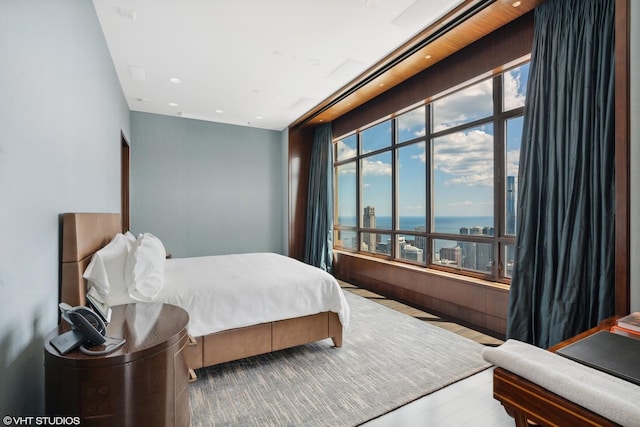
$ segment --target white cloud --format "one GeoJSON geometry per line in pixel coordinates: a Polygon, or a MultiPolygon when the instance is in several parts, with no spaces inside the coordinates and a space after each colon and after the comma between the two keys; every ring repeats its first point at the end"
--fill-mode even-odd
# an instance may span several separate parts
{"type": "Polygon", "coordinates": [[[493,136],[477,128],[468,132],[459,132],[436,139],[434,143],[434,168],[438,171],[445,173],[450,177],[442,184],[449,185],[482,186],[493,186],[493,136]]]}
{"type": "Polygon", "coordinates": [[[387,176],[386,175],[390,176],[392,171],[391,164],[382,162],[383,161],[378,161],[364,160],[362,165],[363,171],[363,175],[387,176]]]}
{"type": "Polygon", "coordinates": [[[462,202],[450,203],[449,206],[457,207],[462,206],[472,206],[474,203],[470,201],[460,201],[462,202]]]}
{"type": "Polygon", "coordinates": [[[491,79],[488,79],[467,88],[451,94],[433,102],[434,131],[436,132],[447,129],[460,124],[491,115],[493,111],[493,104],[492,95],[493,91],[491,79]]]}
{"type": "Polygon", "coordinates": [[[519,149],[513,150],[508,151],[507,156],[507,162],[506,166],[507,172],[507,176],[518,176],[519,170],[519,164],[520,150],[519,149]]]}
{"type": "Polygon", "coordinates": [[[349,162],[351,163],[346,163],[340,166],[338,166],[338,174],[341,175],[351,174],[355,174],[356,170],[356,167],[355,162],[349,162]]]}
{"type": "Polygon", "coordinates": [[[503,74],[504,105],[503,106],[505,111],[511,110],[511,109],[523,106],[525,102],[525,94],[521,87],[522,85],[520,68],[515,69],[503,74]]]}
{"type": "Polygon", "coordinates": [[[419,154],[411,156],[412,159],[418,159],[424,163],[425,161],[426,163],[426,152],[424,151],[419,154]]]}
{"type": "Polygon", "coordinates": [[[425,116],[426,106],[422,106],[398,116],[397,121],[398,129],[398,133],[402,136],[401,140],[406,140],[419,137],[426,135],[425,116]],[[403,133],[408,132],[411,137],[407,138],[403,133]]]}
{"type": "Polygon", "coordinates": [[[337,159],[346,159],[351,158],[356,156],[357,152],[354,148],[352,148],[347,145],[341,140],[340,140],[336,142],[337,148],[337,159]]]}
{"type": "MultiPolygon", "coordinates": [[[[368,176],[390,176],[392,172],[391,164],[380,161],[373,161],[365,159],[362,164],[362,171],[363,175],[368,176]]],[[[356,170],[356,166],[355,162],[351,162],[342,165],[338,167],[338,175],[346,175],[355,174],[356,170]]]]}

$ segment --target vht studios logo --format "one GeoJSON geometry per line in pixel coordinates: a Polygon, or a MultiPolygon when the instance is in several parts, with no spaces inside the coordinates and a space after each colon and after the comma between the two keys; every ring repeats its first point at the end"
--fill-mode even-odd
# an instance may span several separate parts
{"type": "Polygon", "coordinates": [[[34,425],[51,426],[80,425],[80,417],[46,416],[7,416],[9,415],[3,417],[3,422],[5,426],[30,426],[34,425]]]}

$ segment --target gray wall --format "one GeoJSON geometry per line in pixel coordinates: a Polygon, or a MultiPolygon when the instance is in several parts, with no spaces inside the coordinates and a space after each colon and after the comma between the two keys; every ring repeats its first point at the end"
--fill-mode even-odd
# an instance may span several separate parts
{"type": "Polygon", "coordinates": [[[136,112],[131,112],[132,141],[131,160],[131,228],[134,233],[151,232],[159,237],[173,257],[180,257],[268,251],[283,254],[284,192],[282,170],[286,168],[281,151],[286,148],[281,132],[254,128],[136,112]]]}
{"type": "Polygon", "coordinates": [[[121,91],[92,3],[86,0],[1,0],[0,5],[0,124],[0,296],[0,415],[36,415],[44,411],[43,374],[43,337],[57,325],[59,289],[59,214],[70,211],[120,211],[120,132],[129,133],[129,111],[121,91]]]}

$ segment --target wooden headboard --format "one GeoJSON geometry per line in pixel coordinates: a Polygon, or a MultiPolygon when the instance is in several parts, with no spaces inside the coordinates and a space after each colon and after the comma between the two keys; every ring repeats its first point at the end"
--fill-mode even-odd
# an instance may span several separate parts
{"type": "Polygon", "coordinates": [[[122,231],[120,214],[114,213],[63,213],[62,234],[61,269],[62,280],[60,297],[62,302],[66,302],[72,306],[85,305],[85,297],[87,288],[86,281],[82,276],[94,253],[105,245],[118,233],[122,231]]]}

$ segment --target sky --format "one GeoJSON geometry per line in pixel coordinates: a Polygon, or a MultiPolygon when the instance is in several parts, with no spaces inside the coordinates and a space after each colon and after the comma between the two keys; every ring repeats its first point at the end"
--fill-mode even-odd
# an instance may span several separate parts
{"type": "MultiPolygon", "coordinates": [[[[435,216],[493,216],[493,123],[484,124],[433,139],[432,161],[434,165],[433,179],[435,216]]],[[[433,132],[439,132],[492,114],[492,79],[487,79],[433,102],[433,132]]],[[[422,141],[400,149],[398,157],[398,191],[400,216],[426,215],[428,204],[425,197],[426,144],[422,141]]],[[[363,172],[362,195],[362,209],[368,205],[376,207],[376,216],[391,216],[391,151],[362,159],[361,166],[363,172]]],[[[529,64],[525,64],[505,73],[503,80],[503,102],[505,111],[524,105],[524,101],[529,64]]],[[[355,190],[356,180],[354,162],[338,169],[338,215],[356,217],[355,190]]],[[[421,106],[398,117],[398,142],[406,141],[425,135],[425,107],[421,106]]],[[[508,121],[506,126],[507,138],[506,158],[508,175],[517,176],[522,124],[522,117],[508,121]]],[[[361,132],[363,154],[391,145],[391,121],[387,120],[361,132]]],[[[337,142],[337,160],[350,158],[357,154],[356,138],[354,134],[337,142]]]]}

